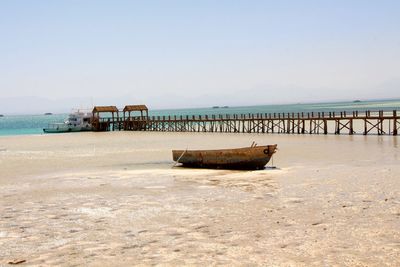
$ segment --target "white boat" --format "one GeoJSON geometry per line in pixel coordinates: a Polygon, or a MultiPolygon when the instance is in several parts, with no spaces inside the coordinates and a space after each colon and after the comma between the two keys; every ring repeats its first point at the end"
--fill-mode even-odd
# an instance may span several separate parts
{"type": "Polygon", "coordinates": [[[83,112],[79,110],[69,114],[69,115],[67,119],[62,123],[52,123],[47,126],[49,127],[42,129],[46,133],[55,133],[72,132],[89,131],[93,130],[92,122],[93,120],[93,114],[90,112],[83,112]]]}

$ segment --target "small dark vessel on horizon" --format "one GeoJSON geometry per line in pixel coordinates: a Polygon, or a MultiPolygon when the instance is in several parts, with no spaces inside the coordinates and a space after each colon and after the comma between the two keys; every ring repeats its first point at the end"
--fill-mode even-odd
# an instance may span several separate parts
{"type": "Polygon", "coordinates": [[[229,106],[213,106],[212,108],[214,109],[225,108],[229,108],[229,106]]]}
{"type": "Polygon", "coordinates": [[[2,114],[0,114],[0,117],[4,117],[4,115],[2,114]]]}
{"type": "Polygon", "coordinates": [[[52,113],[48,112],[49,113],[44,113],[44,115],[54,115],[52,113]]]}
{"type": "Polygon", "coordinates": [[[254,144],[250,147],[231,149],[209,150],[173,150],[173,160],[185,167],[221,169],[234,169],[251,170],[264,169],[266,164],[268,163],[272,156],[276,151],[277,145],[258,146],[254,144]]]}

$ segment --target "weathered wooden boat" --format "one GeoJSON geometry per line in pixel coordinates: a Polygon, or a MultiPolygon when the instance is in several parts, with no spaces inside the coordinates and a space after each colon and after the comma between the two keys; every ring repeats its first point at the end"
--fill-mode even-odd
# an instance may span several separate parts
{"type": "Polygon", "coordinates": [[[209,150],[173,150],[173,160],[185,167],[202,168],[229,169],[244,169],[249,170],[260,169],[264,169],[266,164],[268,163],[272,156],[276,152],[277,146],[278,145],[271,145],[261,146],[253,145],[250,147],[231,149],[209,150]]]}

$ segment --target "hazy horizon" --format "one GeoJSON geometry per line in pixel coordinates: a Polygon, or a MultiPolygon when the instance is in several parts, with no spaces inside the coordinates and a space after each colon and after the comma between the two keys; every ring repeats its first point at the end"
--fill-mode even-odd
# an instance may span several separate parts
{"type": "MultiPolygon", "coordinates": [[[[0,107],[0,114],[5,115],[42,115],[49,112],[55,114],[65,114],[69,113],[73,110],[79,109],[84,110],[90,110],[94,107],[90,105],[76,105],[76,103],[84,103],[84,99],[77,99],[73,98],[66,101],[63,99],[54,100],[34,97],[28,97],[24,98],[19,98],[22,108],[15,107],[11,106],[14,101],[6,100],[0,98],[0,102],[10,103],[0,107]],[[14,108],[15,112],[1,112],[8,109],[14,108]],[[28,104],[31,109],[25,109],[28,104]],[[31,112],[25,110],[35,110],[31,112]],[[32,99],[34,102],[32,105],[32,99]]],[[[400,98],[388,98],[384,99],[348,99],[325,101],[291,102],[283,103],[266,103],[260,104],[238,105],[226,105],[222,103],[215,106],[222,107],[227,106],[230,108],[239,108],[264,106],[268,107],[279,106],[277,107],[283,106],[300,105],[339,104],[352,103],[356,100],[360,100],[362,104],[368,104],[376,102],[382,104],[382,102],[395,102],[394,105],[397,105],[395,101],[400,101],[400,98]]],[[[177,110],[204,109],[212,108],[213,106],[200,106],[193,105],[189,106],[160,108],[149,106],[148,107],[150,111],[177,110]]],[[[98,103],[93,104],[98,106],[103,105],[116,105],[121,111],[125,105],[132,104],[127,102],[111,102],[104,99],[98,103]]],[[[139,103],[132,103],[137,104],[139,103]]]]}
{"type": "Polygon", "coordinates": [[[400,1],[367,2],[363,1],[336,1],[331,3],[315,1],[204,1],[197,3],[178,1],[150,1],[144,2],[118,1],[6,1],[0,1],[0,33],[4,41],[0,43],[0,114],[58,112],[82,106],[103,105],[145,104],[154,109],[194,108],[216,106],[246,106],[279,104],[400,98],[400,40],[400,1]]]}

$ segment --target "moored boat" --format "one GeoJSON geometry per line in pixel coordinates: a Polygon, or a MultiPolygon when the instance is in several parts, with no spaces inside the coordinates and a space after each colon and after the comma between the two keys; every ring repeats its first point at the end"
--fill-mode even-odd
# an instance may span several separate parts
{"type": "Polygon", "coordinates": [[[277,149],[277,144],[273,145],[259,146],[255,145],[250,147],[231,149],[209,150],[173,150],[173,160],[185,167],[207,168],[224,169],[263,169],[277,149]]]}
{"type": "Polygon", "coordinates": [[[66,120],[62,123],[52,123],[47,126],[49,127],[42,129],[46,133],[57,133],[72,132],[89,131],[93,130],[92,121],[93,121],[93,117],[92,113],[87,112],[83,112],[79,110],[78,111],[71,113],[66,120]]]}

